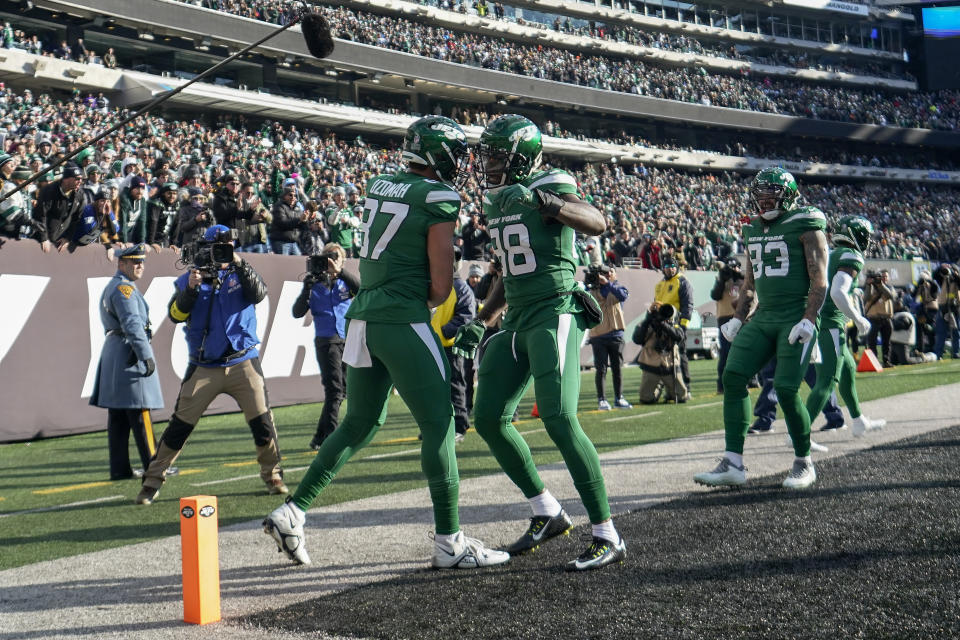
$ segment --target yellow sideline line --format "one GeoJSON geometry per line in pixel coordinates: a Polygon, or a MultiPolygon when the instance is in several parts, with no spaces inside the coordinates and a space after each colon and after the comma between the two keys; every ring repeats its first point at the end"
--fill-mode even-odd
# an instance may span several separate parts
{"type": "Polygon", "coordinates": [[[64,486],[32,491],[33,494],[38,495],[46,495],[59,493],[83,489],[112,485],[113,481],[98,481],[64,486]]]}
{"type": "Polygon", "coordinates": [[[181,469],[178,475],[181,476],[192,475],[206,472],[206,469],[181,469]]]}

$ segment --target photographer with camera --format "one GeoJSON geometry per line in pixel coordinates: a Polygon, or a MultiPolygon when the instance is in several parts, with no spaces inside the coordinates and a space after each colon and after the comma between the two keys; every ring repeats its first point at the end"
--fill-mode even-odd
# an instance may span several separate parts
{"type": "MultiPolygon", "coordinates": [[[[935,339],[931,341],[923,328],[934,324],[939,314],[939,306],[940,286],[938,282],[932,278],[930,273],[925,267],[920,273],[916,284],[911,294],[917,306],[916,320],[915,324],[915,340],[916,348],[921,352],[934,350],[935,339]]],[[[895,325],[893,331],[899,331],[895,325]]],[[[897,314],[893,317],[895,323],[897,314]]]]}
{"type": "Polygon", "coordinates": [[[168,306],[168,316],[175,323],[185,323],[185,332],[189,353],[189,361],[172,416],[143,479],[142,488],[136,499],[137,504],[149,505],[155,500],[170,467],[179,455],[186,441],[209,404],[223,392],[237,401],[253,435],[261,477],[270,494],[286,494],[288,490],[282,479],[281,458],[258,352],[257,322],[255,306],[267,296],[267,288],[261,276],[234,251],[235,232],[222,225],[214,225],[207,230],[198,244],[183,247],[182,259],[191,261],[189,271],[175,280],[175,292],[168,306]]]}
{"type": "Polygon", "coordinates": [[[665,254],[662,261],[663,280],[656,284],[654,298],[656,302],[671,305],[679,315],[678,323],[684,333],[684,339],[680,341],[678,346],[680,354],[680,366],[684,382],[689,392],[690,376],[685,341],[685,332],[693,311],[693,289],[690,283],[680,272],[677,260],[672,254],[665,254]]]}
{"type": "Polygon", "coordinates": [[[641,404],[657,403],[662,394],[667,402],[683,403],[687,401],[687,388],[679,368],[679,344],[685,340],[685,333],[676,321],[674,306],[654,301],[644,319],[635,329],[632,338],[633,342],[642,346],[638,360],[642,375],[639,395],[641,404]]]}
{"type": "Polygon", "coordinates": [[[897,297],[895,290],[889,284],[889,271],[884,270],[879,273],[875,272],[868,272],[866,284],[864,288],[864,302],[865,314],[871,325],[867,340],[867,345],[878,357],[877,342],[878,333],[882,340],[883,347],[882,366],[887,368],[892,366],[890,341],[892,330],[892,319],[894,311],[894,302],[897,297]]]}
{"type": "Polygon", "coordinates": [[[960,270],[957,265],[941,264],[935,272],[934,278],[940,287],[938,299],[939,312],[936,317],[935,326],[935,343],[933,351],[938,360],[943,358],[948,333],[951,340],[951,354],[954,359],[960,358],[960,330],[958,330],[958,323],[960,316],[960,270]]]}
{"type": "MultiPolygon", "coordinates": [[[[720,329],[734,317],[736,308],[744,278],[740,261],[735,258],[729,258],[721,267],[710,295],[713,300],[717,302],[716,309],[716,314],[718,329],[720,329]]],[[[720,350],[717,368],[718,375],[717,382],[717,393],[722,395],[723,391],[722,377],[731,343],[720,330],[719,335],[720,350]]]]}
{"type": "Polygon", "coordinates": [[[586,270],[584,281],[587,290],[596,300],[603,312],[603,317],[601,323],[590,330],[590,343],[594,354],[595,378],[599,410],[611,410],[611,405],[605,398],[605,379],[608,362],[611,371],[615,401],[613,407],[620,409],[628,409],[633,406],[622,396],[622,372],[624,340],[623,333],[625,327],[622,304],[628,298],[628,290],[616,280],[616,271],[605,265],[590,265],[586,270]]]}
{"type": "Polygon", "coordinates": [[[316,432],[310,443],[310,449],[317,450],[323,442],[338,426],[340,406],[345,396],[345,366],[342,361],[345,342],[345,315],[360,285],[358,276],[343,269],[346,255],[342,247],[334,242],[323,246],[323,252],[307,259],[307,273],[303,281],[303,290],[293,305],[292,312],[294,318],[303,318],[307,311],[311,312],[315,334],[314,341],[317,361],[320,369],[324,391],[324,401],[316,432]]]}

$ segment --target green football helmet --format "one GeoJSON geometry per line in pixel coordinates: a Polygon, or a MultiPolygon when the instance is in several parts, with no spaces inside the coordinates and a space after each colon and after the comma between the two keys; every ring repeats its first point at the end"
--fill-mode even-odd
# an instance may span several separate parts
{"type": "Polygon", "coordinates": [[[516,113],[498,117],[489,123],[482,133],[477,147],[478,171],[478,178],[481,185],[488,189],[521,182],[532,174],[542,162],[542,137],[539,128],[529,119],[516,113]]]}
{"type": "Polygon", "coordinates": [[[832,240],[835,245],[845,246],[856,249],[864,254],[870,245],[874,229],[872,223],[864,217],[855,215],[847,215],[840,218],[835,225],[832,235],[832,240]]]}
{"type": "Polygon", "coordinates": [[[772,167],[761,170],[755,177],[750,188],[751,197],[762,218],[766,220],[774,220],[783,212],[791,211],[799,206],[800,195],[795,178],[787,171],[779,167],[772,167]],[[760,202],[768,199],[776,199],[776,206],[772,209],[761,207],[760,202]]]}
{"type": "Polygon", "coordinates": [[[428,116],[419,119],[409,126],[404,138],[402,156],[405,161],[419,164],[432,168],[442,181],[453,185],[457,188],[461,188],[469,176],[466,170],[469,163],[469,151],[466,135],[461,126],[452,119],[440,116],[428,116]]]}

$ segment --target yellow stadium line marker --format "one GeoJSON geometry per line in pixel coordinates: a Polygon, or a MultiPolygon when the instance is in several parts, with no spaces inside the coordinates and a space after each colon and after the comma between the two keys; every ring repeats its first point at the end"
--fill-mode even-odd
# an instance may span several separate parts
{"type": "Polygon", "coordinates": [[[4,501],[5,499],[5,497],[0,496],[0,501],[4,501]]]}
{"type": "Polygon", "coordinates": [[[178,475],[183,476],[188,475],[192,475],[206,472],[206,469],[181,469],[178,475]]]}
{"type": "Polygon", "coordinates": [[[403,438],[396,438],[379,442],[370,443],[375,446],[391,445],[396,444],[408,444],[419,440],[415,437],[407,437],[403,438]]]}
{"type": "Polygon", "coordinates": [[[32,491],[33,495],[46,495],[67,492],[77,490],[107,486],[111,485],[115,481],[99,481],[66,486],[32,491]]]}

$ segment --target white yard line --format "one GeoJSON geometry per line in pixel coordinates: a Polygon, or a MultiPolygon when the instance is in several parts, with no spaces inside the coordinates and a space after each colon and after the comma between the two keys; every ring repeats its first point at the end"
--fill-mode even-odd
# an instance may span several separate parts
{"type": "Polygon", "coordinates": [[[639,419],[653,416],[658,415],[662,413],[662,411],[655,411],[641,414],[636,414],[606,419],[602,422],[610,422],[627,420],[632,419],[639,419]]]}
{"type": "Polygon", "coordinates": [[[0,518],[29,514],[52,511],[73,507],[81,506],[112,501],[122,499],[126,496],[120,495],[115,495],[83,501],[80,501],[58,505],[14,512],[4,514],[0,514],[0,518]]]}

